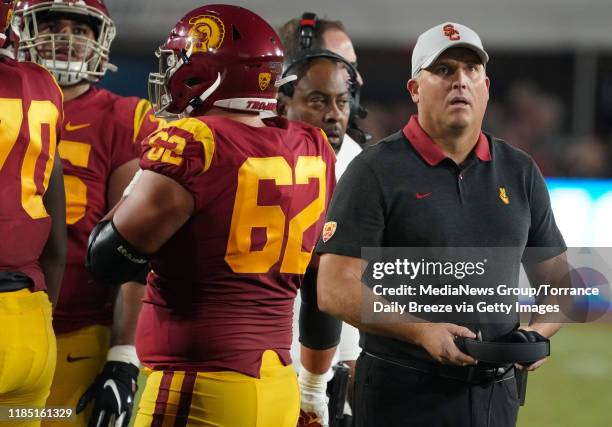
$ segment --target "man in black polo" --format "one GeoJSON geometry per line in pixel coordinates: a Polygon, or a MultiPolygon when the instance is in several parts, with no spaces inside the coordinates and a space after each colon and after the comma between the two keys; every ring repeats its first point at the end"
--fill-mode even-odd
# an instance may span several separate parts
{"type": "MultiPolygon", "coordinates": [[[[412,55],[412,77],[406,86],[419,111],[403,129],[366,150],[352,162],[335,191],[323,235],[317,249],[321,256],[318,280],[318,300],[320,308],[360,328],[363,352],[358,361],[355,398],[356,426],[515,426],[519,404],[513,369],[493,378],[470,356],[461,352],[455,342],[456,337],[476,338],[474,330],[484,331],[482,339],[493,341],[515,329],[518,318],[512,317],[492,328],[484,324],[467,327],[452,323],[405,322],[369,323],[362,319],[362,293],[368,291],[361,282],[363,247],[517,247],[515,258],[507,261],[518,267],[522,261],[531,281],[547,278],[554,282],[559,279],[551,275],[564,261],[565,243],[555,223],[546,187],[538,168],[528,155],[480,131],[489,95],[489,80],[485,71],[488,56],[479,37],[473,30],[457,23],[445,23],[425,31],[418,39],[412,55]],[[540,247],[537,258],[528,256],[525,247],[540,247]]],[[[523,329],[551,337],[561,325],[535,318],[523,329]]],[[[532,371],[544,363],[542,359],[525,368],[532,371]]]]}

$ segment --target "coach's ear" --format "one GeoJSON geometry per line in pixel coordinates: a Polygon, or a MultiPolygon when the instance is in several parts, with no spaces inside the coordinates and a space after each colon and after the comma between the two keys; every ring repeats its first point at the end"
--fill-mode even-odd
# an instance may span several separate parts
{"type": "Polygon", "coordinates": [[[419,100],[419,84],[417,78],[413,78],[407,81],[407,89],[412,99],[415,104],[418,104],[419,100]]]}

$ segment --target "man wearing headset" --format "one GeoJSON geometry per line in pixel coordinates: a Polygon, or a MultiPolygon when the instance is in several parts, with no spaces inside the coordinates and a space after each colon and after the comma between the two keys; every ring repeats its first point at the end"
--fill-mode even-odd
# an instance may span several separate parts
{"type": "MultiPolygon", "coordinates": [[[[279,92],[278,113],[292,120],[299,120],[318,127],[324,130],[337,156],[336,167],[336,175],[338,179],[351,160],[361,152],[361,146],[347,134],[347,130],[357,117],[363,117],[363,108],[359,106],[359,89],[363,81],[355,67],[356,55],[342,22],[319,19],[313,13],[304,13],[301,19],[290,20],[281,27],[280,35],[287,52],[284,75],[295,75],[297,79],[292,83],[284,85],[279,92]]],[[[294,365],[300,372],[300,380],[303,390],[311,383],[315,389],[324,389],[331,376],[331,372],[311,372],[307,367],[298,365],[297,361],[310,357],[308,348],[313,345],[301,332],[298,340],[298,322],[295,314],[294,323],[294,338],[292,346],[294,365]],[[305,348],[299,344],[309,344],[305,348]]],[[[335,362],[340,361],[348,365],[354,377],[354,366],[360,351],[358,330],[345,323],[342,327],[341,339],[334,357],[335,362]]],[[[301,298],[296,298],[295,313],[302,312],[302,323],[309,303],[303,303],[301,298]]],[[[303,285],[302,296],[308,298],[309,283],[303,285]]],[[[344,412],[351,414],[348,406],[344,412]]],[[[359,135],[365,135],[354,127],[359,135]]],[[[317,305],[313,297],[311,304],[317,305]]],[[[344,422],[348,422],[349,418],[345,417],[344,422]]]]}
{"type": "Polygon", "coordinates": [[[286,58],[295,58],[299,51],[305,49],[326,49],[340,56],[349,62],[357,72],[355,88],[355,97],[348,123],[347,132],[338,144],[332,144],[337,155],[336,174],[338,180],[350,162],[361,150],[361,145],[365,144],[370,137],[358,127],[358,120],[366,117],[367,112],[359,102],[359,91],[364,82],[363,78],[357,69],[357,57],[351,40],[343,23],[338,20],[318,19],[314,13],[304,13],[301,18],[295,18],[282,25],[279,32],[286,49],[286,58]]]}

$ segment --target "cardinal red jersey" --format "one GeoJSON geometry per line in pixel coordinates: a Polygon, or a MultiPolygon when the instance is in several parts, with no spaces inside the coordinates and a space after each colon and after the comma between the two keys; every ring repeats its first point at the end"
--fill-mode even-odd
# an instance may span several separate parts
{"type": "Polygon", "coordinates": [[[152,114],[148,101],[133,97],[122,97],[103,89],[92,86],[86,93],[65,103],[64,127],[59,149],[63,167],[66,196],[66,213],[68,245],[67,262],[59,298],[54,317],[55,332],[62,333],[95,324],[108,325],[112,323],[112,309],[117,289],[98,285],[93,282],[84,265],[88,238],[90,231],[109,209],[107,202],[107,192],[110,175],[119,167],[129,161],[139,157],[141,150],[140,141],[158,128],[159,121],[152,114]]]}
{"type": "Polygon", "coordinates": [[[262,353],[267,349],[276,350],[284,364],[290,364],[290,353],[293,301],[323,225],[325,211],[335,184],[334,168],[335,156],[322,131],[308,125],[277,118],[265,120],[266,127],[252,127],[223,117],[208,116],[178,120],[152,135],[145,142],[140,167],[171,177],[193,194],[195,205],[194,216],[155,254],[137,330],[137,349],[140,360],[151,369],[212,371],[231,370],[258,377],[262,353]]]}
{"type": "Polygon", "coordinates": [[[56,153],[57,141],[61,133],[62,109],[62,94],[53,77],[42,67],[30,62],[17,62],[0,54],[0,234],[2,241],[0,245],[0,271],[21,271],[33,280],[35,290],[45,290],[44,276],[38,260],[47,241],[51,225],[51,219],[43,203],[43,196],[48,186],[56,153]]]}

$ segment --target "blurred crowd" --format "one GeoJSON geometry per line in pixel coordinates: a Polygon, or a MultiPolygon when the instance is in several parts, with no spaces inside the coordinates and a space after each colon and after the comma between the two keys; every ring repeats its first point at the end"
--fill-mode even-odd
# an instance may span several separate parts
{"type": "MultiPolygon", "coordinates": [[[[519,81],[514,84],[503,99],[490,99],[483,129],[527,152],[534,158],[546,177],[612,177],[612,140],[597,135],[573,136],[568,133],[566,123],[569,119],[567,108],[559,97],[544,91],[536,84],[526,81],[519,81]]],[[[407,96],[405,101],[397,101],[387,104],[365,102],[369,112],[368,117],[362,121],[363,127],[372,137],[368,143],[373,143],[403,127],[410,115],[416,113],[416,109],[407,96]]]]}

